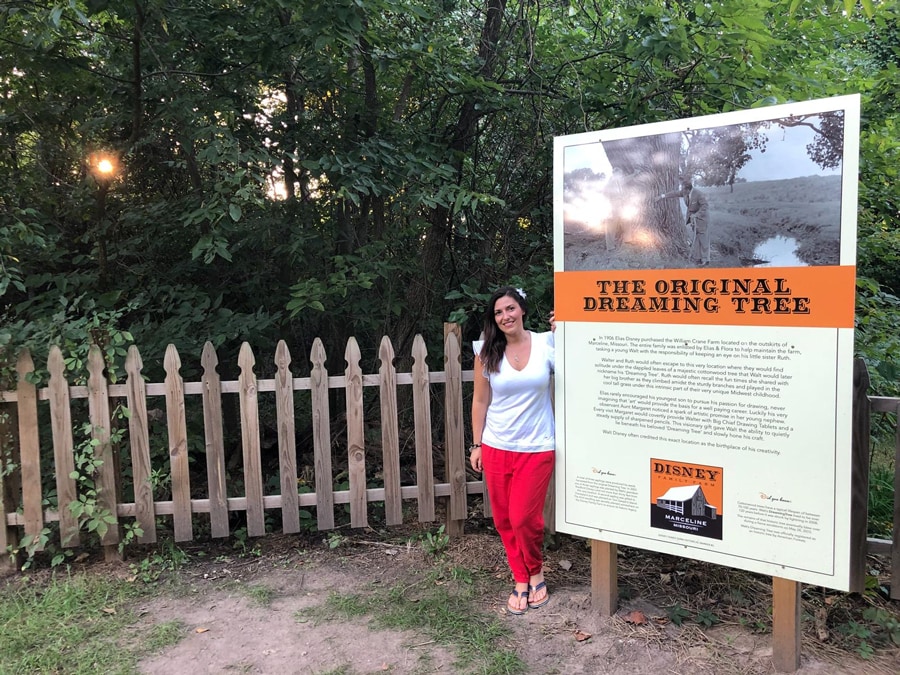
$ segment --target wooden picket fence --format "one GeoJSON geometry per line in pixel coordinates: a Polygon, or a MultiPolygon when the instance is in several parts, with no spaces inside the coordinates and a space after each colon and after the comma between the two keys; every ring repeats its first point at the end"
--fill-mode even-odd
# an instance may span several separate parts
{"type": "MultiPolygon", "coordinates": [[[[427,350],[421,335],[413,341],[411,373],[396,373],[392,343],[386,336],[379,345],[379,373],[362,374],[358,343],[351,337],[343,354],[347,365],[343,375],[330,375],[325,368],[326,355],[322,342],[316,338],[310,354],[310,377],[293,377],[289,369],[291,358],[287,345],[279,341],[274,358],[275,378],[258,380],[254,372],[255,358],[249,344],[242,345],[237,362],[241,374],[236,381],[222,381],[217,373],[218,357],[208,342],[201,355],[203,374],[199,382],[183,382],[179,352],[170,344],[164,358],[165,382],[146,383],[141,374],[143,365],[137,346],[128,349],[125,384],[110,384],[105,377],[103,356],[96,346],[89,351],[87,384],[79,387],[66,382],[63,356],[58,348],[51,349],[48,360],[49,386],[39,389],[26,377],[36,369],[27,350],[18,355],[16,391],[0,392],[0,413],[9,412],[7,428],[0,427],[0,492],[0,552],[19,546],[22,533],[35,542],[48,532],[48,523],[59,522],[59,545],[72,548],[81,545],[81,524],[69,508],[45,508],[42,484],[42,455],[39,406],[48,405],[57,503],[65,506],[77,500],[72,400],[87,399],[94,457],[101,462],[96,478],[98,505],[113,521],[100,540],[112,558],[122,535],[122,519],[131,519],[141,527],[140,543],[155,543],[158,516],[171,517],[175,542],[194,539],[195,514],[209,514],[210,535],[219,538],[231,535],[230,512],[245,512],[247,535],[254,537],[265,535],[265,510],[280,510],[283,533],[300,532],[300,508],[315,507],[318,531],[335,528],[335,505],[349,504],[351,528],[367,527],[369,502],[383,503],[386,526],[403,524],[403,501],[416,500],[419,522],[436,520],[436,498],[446,499],[445,521],[448,534],[460,534],[468,511],[467,494],[485,494],[483,481],[466,481],[463,381],[472,382],[472,371],[462,371],[459,327],[448,323],[444,332],[444,370],[431,372],[426,363],[427,350]],[[227,497],[222,402],[230,394],[239,398],[244,495],[227,497]],[[295,392],[309,391],[313,434],[314,492],[299,494],[295,424],[295,392]],[[264,494],[259,393],[275,392],[280,494],[264,494]],[[199,498],[191,485],[185,400],[192,396],[201,397],[208,494],[199,498]],[[379,387],[382,487],[368,488],[363,388],[379,387]],[[401,485],[397,387],[412,386],[416,484],[401,485]],[[151,467],[147,400],[164,396],[169,466],[151,467]],[[131,461],[130,484],[126,486],[111,436],[113,405],[124,404],[129,411],[126,439],[131,461]],[[431,388],[442,383],[444,482],[435,482],[431,388]],[[346,445],[332,443],[329,389],[345,390],[346,445]],[[348,490],[334,490],[331,452],[334,445],[346,449],[348,490]],[[151,481],[153,470],[171,474],[171,500],[155,501],[151,481]],[[121,497],[127,486],[135,500],[122,502],[121,497]]],[[[869,430],[872,414],[893,414],[896,431],[893,536],[891,540],[866,539],[864,521],[854,529],[863,550],[891,557],[892,598],[900,600],[900,461],[900,399],[867,395],[869,381],[864,362],[857,358],[854,398],[854,470],[861,500],[867,493],[869,430]]],[[[551,493],[545,514],[552,529],[554,501],[551,493]]],[[[483,499],[485,516],[490,516],[489,500],[483,499]]]]}
{"type": "Polygon", "coordinates": [[[19,467],[4,477],[0,507],[0,552],[21,543],[20,531],[33,542],[48,534],[47,524],[59,522],[59,544],[64,547],[80,546],[82,528],[67,505],[78,499],[73,432],[72,399],[87,399],[94,458],[102,460],[96,476],[97,506],[114,520],[100,538],[109,557],[115,557],[123,520],[131,518],[140,528],[139,543],[156,542],[158,516],[171,516],[175,542],[194,539],[195,514],[208,514],[211,537],[226,537],[231,534],[229,513],[245,511],[247,535],[255,537],[265,534],[265,510],[280,510],[283,533],[300,532],[300,509],[314,506],[318,530],[335,528],[335,505],[349,504],[350,527],[367,527],[369,502],[383,502],[386,526],[403,524],[403,500],[416,500],[419,522],[436,520],[436,499],[445,498],[447,531],[459,533],[467,514],[467,494],[484,494],[482,481],[466,481],[463,381],[472,381],[471,371],[462,373],[458,326],[445,325],[444,371],[429,371],[424,340],[417,335],[411,351],[412,372],[396,373],[393,346],[386,336],[379,347],[380,368],[377,374],[362,373],[360,349],[354,337],[348,341],[344,355],[347,366],[342,375],[330,375],[325,368],[326,352],[319,338],[312,345],[310,377],[292,377],[290,352],[283,341],[276,346],[274,379],[258,379],[254,373],[255,358],[250,346],[244,342],[238,356],[239,379],[223,382],[217,373],[218,359],[212,344],[206,343],[201,358],[203,373],[200,382],[185,382],[180,375],[182,364],[176,348],[170,344],[164,357],[165,382],[146,383],[141,374],[143,364],[137,346],[130,347],[125,364],[125,384],[110,384],[105,377],[101,349],[92,346],[88,358],[86,387],[67,383],[63,356],[58,348],[52,348],[48,357],[49,386],[39,389],[26,378],[36,368],[27,350],[19,354],[17,390],[0,393],[0,412],[7,411],[13,428],[0,431],[8,440],[5,461],[19,467]],[[239,397],[244,496],[227,496],[222,400],[230,394],[239,397]],[[259,393],[275,392],[280,495],[265,494],[261,447],[259,393]],[[299,494],[295,426],[295,395],[299,391],[309,391],[313,434],[314,492],[299,494]],[[201,396],[208,494],[199,498],[191,485],[185,398],[201,396]],[[368,489],[363,388],[379,387],[383,486],[368,489]],[[346,449],[349,489],[333,489],[330,389],[344,389],[346,404],[346,449]],[[401,485],[397,386],[412,386],[416,485],[401,485]],[[39,423],[39,405],[48,404],[58,509],[44,508],[41,475],[42,457],[39,423]],[[147,400],[164,396],[168,446],[168,467],[152,467],[147,400]],[[443,456],[446,480],[437,483],[434,476],[431,389],[443,383],[443,456]],[[131,486],[125,486],[110,433],[115,405],[127,406],[127,433],[122,440],[130,450],[131,486]],[[167,468],[171,476],[171,500],[154,501],[151,472],[167,468]],[[133,489],[134,501],[121,502],[124,486],[133,489]]]}

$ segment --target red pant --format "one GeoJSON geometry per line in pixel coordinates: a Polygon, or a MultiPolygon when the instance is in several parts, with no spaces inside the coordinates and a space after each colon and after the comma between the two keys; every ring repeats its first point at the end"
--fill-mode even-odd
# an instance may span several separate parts
{"type": "Polygon", "coordinates": [[[482,463],[495,525],[505,549],[510,567],[516,583],[529,583],[531,577],[540,573],[543,562],[542,551],[544,531],[543,510],[550,478],[554,467],[555,451],[529,453],[505,451],[482,444],[482,463]]]}

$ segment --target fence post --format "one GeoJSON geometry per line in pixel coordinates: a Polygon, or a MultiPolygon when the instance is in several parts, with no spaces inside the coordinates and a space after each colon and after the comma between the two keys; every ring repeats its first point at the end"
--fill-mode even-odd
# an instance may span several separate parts
{"type": "Polygon", "coordinates": [[[122,557],[117,548],[120,538],[116,496],[118,479],[115,468],[116,464],[110,437],[112,428],[109,404],[108,384],[104,374],[105,364],[100,348],[95,344],[90,347],[88,357],[88,393],[89,415],[92,429],[91,433],[95,456],[101,460],[97,479],[98,491],[98,503],[101,508],[109,513],[114,521],[101,539],[104,551],[106,561],[121,561],[122,557]]]}
{"type": "Polygon", "coordinates": [[[204,372],[201,379],[202,391],[202,399],[210,513],[211,537],[216,538],[229,537],[230,531],[227,497],[221,379],[217,371],[218,359],[215,349],[209,340],[204,345],[201,356],[201,364],[204,372]]]}
{"type": "Polygon", "coordinates": [[[282,521],[282,532],[287,534],[300,532],[300,528],[294,408],[293,379],[289,367],[291,360],[290,352],[284,340],[280,340],[277,345],[275,359],[276,369],[275,380],[276,413],[279,456],[282,521]]]}
{"type": "Polygon", "coordinates": [[[445,389],[445,465],[446,479],[450,485],[450,494],[446,517],[445,531],[451,538],[463,535],[467,514],[465,456],[462,393],[462,378],[460,354],[460,327],[456,324],[444,323],[444,359],[446,380],[445,389]]]}
{"type": "Polygon", "coordinates": [[[58,511],[61,546],[66,547],[80,546],[80,524],[68,506],[78,500],[77,485],[71,476],[75,470],[74,457],[74,444],[69,387],[65,374],[65,366],[63,356],[59,347],[55,345],[50,348],[48,359],[50,410],[56,476],[58,511]]]}
{"type": "Polygon", "coordinates": [[[359,364],[361,357],[357,341],[354,337],[350,337],[346,346],[344,357],[347,364],[345,371],[345,391],[346,405],[349,491],[351,519],[351,527],[367,527],[367,505],[365,455],[365,431],[363,411],[363,375],[359,364]]]}
{"type": "Polygon", "coordinates": [[[400,472],[396,372],[393,362],[395,354],[393,347],[388,337],[384,335],[379,348],[380,367],[379,372],[379,385],[382,441],[383,473],[385,496],[385,521],[388,526],[401,525],[403,521],[400,472]]]}
{"type": "Polygon", "coordinates": [[[17,511],[17,496],[21,494],[21,478],[19,466],[18,434],[14,431],[18,425],[15,404],[3,402],[0,406],[0,567],[11,570],[19,568],[22,562],[21,553],[16,556],[1,555],[9,548],[15,550],[19,546],[18,527],[8,524],[7,516],[17,511]]]}
{"type": "Polygon", "coordinates": [[[332,464],[332,450],[330,426],[330,411],[328,373],[325,368],[326,354],[322,340],[317,337],[314,341],[310,356],[312,366],[310,374],[310,383],[313,431],[314,473],[316,500],[317,527],[320,531],[334,529],[334,480],[332,464]]]}
{"type": "Polygon", "coordinates": [[[896,419],[894,469],[893,485],[894,489],[893,522],[891,553],[891,600],[900,600],[900,472],[897,467],[900,467],[900,403],[895,411],[896,419]]]}
{"type": "Polygon", "coordinates": [[[137,538],[140,544],[155,543],[157,539],[154,497],[153,492],[147,405],[146,386],[141,372],[143,368],[142,358],[136,345],[131,345],[128,350],[125,365],[127,376],[126,385],[127,389],[126,398],[130,413],[128,417],[129,439],[135,508],[135,520],[143,533],[137,538]]]}
{"type": "Polygon", "coordinates": [[[37,387],[26,378],[34,371],[33,361],[27,349],[23,349],[19,356],[17,365],[18,379],[17,393],[19,448],[21,464],[22,497],[25,536],[32,538],[28,549],[41,552],[44,548],[40,541],[43,525],[40,453],[37,412],[37,387]]]}
{"type": "Polygon", "coordinates": [[[261,467],[261,451],[257,379],[253,369],[255,365],[255,358],[249,344],[244,341],[239,352],[238,365],[240,370],[239,381],[240,391],[239,395],[240,405],[246,503],[247,533],[253,537],[265,535],[265,523],[263,485],[261,467]]]}
{"type": "Polygon", "coordinates": [[[416,456],[416,465],[418,492],[418,510],[419,522],[432,522],[435,518],[432,429],[429,370],[426,361],[427,351],[424,340],[418,333],[414,340],[412,351],[414,363],[412,369],[416,456]]]}
{"type": "Polygon", "coordinates": [[[193,537],[190,491],[189,462],[187,451],[187,432],[183,380],[180,374],[181,362],[175,345],[169,343],[164,356],[166,413],[168,436],[168,447],[171,475],[171,487],[173,506],[173,527],[175,541],[190,541],[193,537]]]}

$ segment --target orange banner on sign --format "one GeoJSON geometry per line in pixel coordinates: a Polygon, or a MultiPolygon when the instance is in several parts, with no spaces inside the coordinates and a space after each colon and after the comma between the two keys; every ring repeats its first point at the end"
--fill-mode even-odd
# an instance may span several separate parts
{"type": "Polygon", "coordinates": [[[556,272],[555,277],[555,318],[560,321],[726,325],[853,328],[854,320],[856,266],[810,266],[812,267],[645,270],[613,270],[556,272]]]}

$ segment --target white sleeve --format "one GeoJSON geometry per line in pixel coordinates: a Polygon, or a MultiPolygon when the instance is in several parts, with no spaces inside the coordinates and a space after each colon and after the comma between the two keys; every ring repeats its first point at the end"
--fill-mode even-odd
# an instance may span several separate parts
{"type": "Polygon", "coordinates": [[[473,341],[472,345],[475,356],[479,356],[484,344],[484,340],[479,340],[477,341],[473,341]]]}

